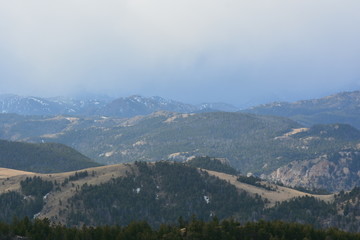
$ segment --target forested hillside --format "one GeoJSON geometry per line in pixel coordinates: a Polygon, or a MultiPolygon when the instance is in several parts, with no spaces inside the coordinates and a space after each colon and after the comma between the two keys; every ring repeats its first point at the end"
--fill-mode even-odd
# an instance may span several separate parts
{"type": "Polygon", "coordinates": [[[359,193],[357,188],[347,193],[341,192],[334,197],[333,195],[322,196],[303,193],[279,186],[266,184],[255,178],[240,178],[235,182],[226,178],[218,179],[215,174],[179,163],[160,162],[152,163],[137,162],[136,164],[131,164],[94,168],[76,172],[36,176],[32,175],[7,178],[0,181],[0,220],[10,222],[13,217],[48,218],[51,222],[66,224],[70,226],[93,225],[125,225],[137,220],[147,221],[149,225],[158,227],[162,224],[176,224],[181,216],[183,222],[191,221],[193,214],[203,221],[209,221],[215,216],[221,220],[231,218],[241,222],[280,219],[287,222],[294,222],[311,224],[320,228],[336,227],[348,231],[360,231],[359,193]]]}
{"type": "Polygon", "coordinates": [[[316,131],[311,128],[306,133],[302,132],[303,128],[293,121],[284,118],[237,113],[221,113],[181,114],[160,112],[149,116],[128,119],[108,118],[84,118],[74,117],[40,118],[22,117],[10,115],[0,115],[0,120],[4,122],[0,131],[3,138],[40,142],[44,141],[59,142],[72,147],[99,162],[109,164],[142,160],[146,161],[169,160],[183,161],[193,156],[209,156],[228,159],[232,167],[244,173],[250,172],[257,173],[268,173],[294,160],[305,160],[315,158],[327,153],[337,151],[346,146],[355,147],[359,141],[357,133],[347,134],[354,130],[345,126],[328,126],[327,135],[322,131],[316,131]],[[344,136],[353,136],[345,139],[344,136]]]}
{"type": "Polygon", "coordinates": [[[42,173],[49,173],[69,171],[77,170],[91,167],[100,166],[100,164],[94,162],[89,159],[75,150],[62,144],[54,143],[36,143],[13,142],[2,140],[0,140],[0,167],[42,173]]]}
{"type": "Polygon", "coordinates": [[[155,226],[165,223],[175,223],[180,215],[185,219],[190,219],[193,214],[204,220],[209,220],[214,216],[224,219],[233,216],[242,221],[251,220],[253,215],[264,207],[264,202],[258,197],[249,196],[246,192],[238,193],[235,187],[204,172],[176,163],[158,162],[151,164],[136,162],[138,174],[130,174],[123,178],[116,178],[109,182],[96,186],[83,185],[79,191],[67,202],[71,206],[67,221],[71,225],[77,225],[84,223],[88,225],[111,224],[119,224],[124,225],[136,220],[144,220],[155,226]]]}
{"type": "MultiPolygon", "coordinates": [[[[250,172],[258,176],[262,174],[268,175],[279,169],[279,174],[283,172],[282,168],[295,161],[301,164],[346,151],[356,152],[360,145],[360,131],[346,124],[317,125],[306,129],[294,121],[282,117],[260,116],[250,114],[217,112],[193,114],[182,114],[163,112],[159,112],[152,115],[127,119],[102,117],[93,117],[87,118],[63,116],[53,117],[35,117],[6,114],[0,114],[0,137],[7,139],[36,142],[57,142],[70,146],[98,162],[105,164],[111,164],[136,161],[155,161],[164,160],[185,161],[194,157],[209,156],[224,159],[237,171],[246,174],[250,172]]],[[[356,162],[355,155],[350,155],[348,162],[334,161],[330,164],[336,169],[345,168],[349,169],[349,174],[345,170],[345,175],[331,174],[331,182],[343,182],[337,186],[350,190],[359,178],[354,168],[347,166],[347,163],[356,162]],[[350,177],[350,181],[344,180],[350,177]]],[[[297,186],[308,188],[325,188],[332,192],[341,189],[331,187],[305,185],[297,186]]],[[[274,180],[286,184],[285,177],[280,178],[269,177],[274,180]]],[[[324,176],[318,176],[310,183],[316,183],[324,176]]]]}

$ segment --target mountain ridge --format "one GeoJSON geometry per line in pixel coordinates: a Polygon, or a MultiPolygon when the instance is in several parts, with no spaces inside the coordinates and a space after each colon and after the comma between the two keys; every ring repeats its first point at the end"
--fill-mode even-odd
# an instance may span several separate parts
{"type": "Polygon", "coordinates": [[[29,97],[15,95],[13,94],[4,94],[0,96],[0,113],[14,113],[22,115],[69,115],[98,116],[105,115],[103,116],[123,117],[125,118],[140,115],[147,115],[157,111],[167,111],[183,113],[187,113],[207,111],[211,112],[216,111],[230,111],[234,112],[238,110],[237,108],[229,104],[223,103],[205,103],[196,105],[188,104],[156,96],[150,97],[144,97],[139,95],[135,95],[113,99],[103,97],[85,98],[79,98],[57,97],[45,98],[29,96],[29,97]]]}
{"type": "Polygon", "coordinates": [[[241,111],[256,114],[288,117],[306,126],[310,126],[316,124],[330,124],[343,123],[352,125],[359,129],[360,129],[360,91],[354,91],[350,92],[343,92],[317,99],[305,100],[294,102],[276,102],[255,106],[241,111]]]}

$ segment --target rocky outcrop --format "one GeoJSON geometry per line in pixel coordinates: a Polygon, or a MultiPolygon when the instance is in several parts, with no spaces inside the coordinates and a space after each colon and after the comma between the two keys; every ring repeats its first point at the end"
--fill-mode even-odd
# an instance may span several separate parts
{"type": "Polygon", "coordinates": [[[344,150],[334,154],[324,155],[315,159],[302,161],[294,161],[283,167],[280,167],[269,175],[264,177],[272,181],[281,183],[288,186],[295,187],[301,187],[309,189],[325,189],[332,192],[344,190],[349,190],[356,186],[360,186],[360,151],[353,149],[349,150],[344,150]]]}

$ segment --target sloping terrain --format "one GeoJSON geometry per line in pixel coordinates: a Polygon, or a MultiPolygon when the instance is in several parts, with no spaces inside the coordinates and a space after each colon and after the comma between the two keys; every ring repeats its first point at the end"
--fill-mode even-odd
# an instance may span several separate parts
{"type": "Polygon", "coordinates": [[[280,219],[293,222],[310,223],[318,227],[340,227],[346,230],[355,231],[359,230],[359,223],[357,219],[360,215],[358,209],[359,198],[358,189],[347,193],[343,192],[333,195],[314,195],[264,182],[257,186],[237,181],[237,176],[211,171],[201,171],[183,164],[166,162],[144,163],[138,162],[134,164],[124,164],[87,169],[83,171],[52,174],[21,175],[0,179],[0,198],[1,208],[7,211],[0,211],[0,218],[10,220],[11,213],[26,214],[30,217],[47,218],[54,222],[58,222],[69,225],[80,225],[127,224],[133,220],[147,220],[152,226],[157,226],[162,223],[175,223],[181,215],[184,220],[191,219],[192,214],[196,214],[200,219],[209,220],[215,215],[220,219],[232,217],[240,221],[267,219],[271,220],[280,219]],[[8,208],[10,203],[13,208],[8,208]]]}
{"type": "Polygon", "coordinates": [[[303,192],[290,188],[273,184],[274,183],[269,183],[265,181],[260,182],[262,185],[270,188],[265,188],[256,186],[249,184],[244,183],[237,180],[237,176],[218,172],[212,171],[208,171],[210,175],[215,176],[232,184],[239,189],[250,193],[253,195],[258,195],[263,198],[268,200],[267,207],[273,207],[277,203],[287,201],[294,198],[305,197],[305,196],[312,197],[327,202],[333,201],[334,196],[333,194],[323,195],[319,195],[303,192]]]}
{"type": "Polygon", "coordinates": [[[0,178],[3,179],[1,178],[5,178],[21,175],[29,175],[34,174],[36,173],[29,172],[18,170],[6,168],[0,168],[0,178]]]}
{"type": "MultiPolygon", "coordinates": [[[[240,219],[246,219],[250,217],[252,212],[263,209],[262,199],[254,198],[244,192],[239,194],[235,187],[197,170],[180,164],[174,164],[163,162],[152,164],[141,163],[107,166],[88,169],[82,171],[54,174],[37,174],[43,181],[38,187],[45,186],[44,182],[52,182],[54,187],[49,192],[38,197],[43,199],[43,205],[39,213],[35,212],[33,214],[41,218],[46,217],[55,222],[60,222],[64,224],[77,225],[82,223],[93,224],[127,224],[133,220],[150,220],[152,224],[158,225],[159,223],[174,222],[181,216],[188,219],[194,214],[204,219],[210,219],[215,214],[222,218],[241,212],[240,219]],[[226,196],[226,201],[232,204],[223,204],[226,196]]],[[[33,175],[20,175],[0,180],[0,193],[7,194],[11,191],[23,193],[21,182],[31,182],[28,177],[33,175]]],[[[36,197],[32,194],[29,199],[36,197]]],[[[0,203],[2,198],[0,194],[0,203]]]]}
{"type": "Polygon", "coordinates": [[[243,112],[265,115],[270,115],[288,117],[306,126],[311,126],[315,124],[328,124],[343,123],[352,125],[359,129],[360,129],[360,91],[356,91],[352,92],[344,92],[318,99],[300,101],[291,103],[285,102],[278,102],[256,106],[245,110],[243,112]]]}
{"type": "Polygon", "coordinates": [[[11,142],[3,140],[0,140],[0,167],[5,168],[10,168],[19,170],[47,173],[69,171],[98,166],[100,165],[92,161],[91,160],[75,150],[62,144],[54,143],[40,143],[36,144],[32,143],[16,142],[11,142]]]}

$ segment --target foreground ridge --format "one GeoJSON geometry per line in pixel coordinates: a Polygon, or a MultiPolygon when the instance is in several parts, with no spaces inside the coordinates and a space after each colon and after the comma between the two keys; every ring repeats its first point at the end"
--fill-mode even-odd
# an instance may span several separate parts
{"type": "Polygon", "coordinates": [[[359,232],[360,189],[356,188],[349,192],[341,192],[337,194],[317,195],[300,191],[269,183],[258,178],[234,175],[201,169],[191,166],[187,163],[179,163],[162,161],[153,163],[137,162],[130,164],[123,164],[86,169],[81,171],[52,174],[38,174],[19,172],[8,172],[16,175],[0,179],[0,221],[11,222],[14,216],[21,218],[47,219],[52,223],[75,227],[87,226],[114,225],[126,226],[134,221],[145,221],[151,226],[157,228],[164,224],[176,224],[179,216],[183,217],[184,221],[190,221],[193,215],[204,221],[209,221],[216,216],[220,221],[231,218],[242,223],[261,220],[306,223],[318,228],[336,227],[346,231],[359,232]]]}

